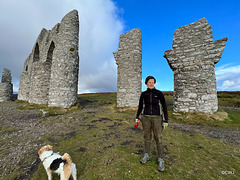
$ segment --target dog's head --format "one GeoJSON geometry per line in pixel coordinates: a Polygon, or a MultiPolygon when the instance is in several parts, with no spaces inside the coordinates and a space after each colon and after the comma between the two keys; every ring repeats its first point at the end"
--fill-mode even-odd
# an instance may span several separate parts
{"type": "Polygon", "coordinates": [[[41,156],[43,152],[52,150],[52,146],[51,145],[48,145],[41,147],[39,151],[38,152],[39,158],[41,156]]]}

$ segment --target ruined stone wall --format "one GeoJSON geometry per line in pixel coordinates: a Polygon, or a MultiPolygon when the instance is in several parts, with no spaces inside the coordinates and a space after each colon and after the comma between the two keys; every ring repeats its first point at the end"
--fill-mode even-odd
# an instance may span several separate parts
{"type": "Polygon", "coordinates": [[[50,80],[49,102],[49,106],[55,106],[59,105],[62,107],[69,107],[77,102],[78,79],[79,63],[78,47],[79,39],[79,23],[77,11],[72,11],[72,13],[67,14],[62,20],[59,27],[59,31],[58,35],[59,39],[58,46],[56,46],[55,51],[56,56],[53,57],[52,73],[51,74],[52,78],[50,80]]]}
{"type": "Polygon", "coordinates": [[[206,19],[202,18],[200,20],[188,25],[178,28],[174,33],[172,49],[165,52],[164,56],[167,60],[171,69],[174,71],[174,112],[200,112],[211,113],[216,112],[218,108],[217,93],[215,73],[214,71],[215,65],[220,59],[226,43],[227,37],[220,40],[214,41],[213,40],[212,30],[206,19]]]}
{"type": "Polygon", "coordinates": [[[19,100],[28,101],[29,99],[30,83],[30,75],[31,77],[30,71],[32,63],[31,61],[31,57],[32,53],[26,60],[24,64],[24,70],[21,75],[20,78],[18,94],[18,98],[19,100]]]}
{"type": "Polygon", "coordinates": [[[2,72],[2,79],[0,85],[0,102],[2,102],[6,101],[11,100],[13,93],[13,86],[11,80],[12,82],[11,71],[5,68],[4,68],[2,72]]]}
{"type": "Polygon", "coordinates": [[[137,107],[138,105],[139,98],[141,94],[142,76],[142,41],[141,30],[139,29],[133,29],[122,35],[121,34],[119,43],[118,52],[113,52],[118,68],[117,91],[117,107],[137,107]]]}
{"type": "Polygon", "coordinates": [[[43,28],[37,39],[32,52],[24,63],[24,69],[21,75],[20,82],[18,99],[28,101],[29,103],[42,104],[47,104],[51,106],[67,108],[76,103],[77,99],[78,72],[79,66],[78,45],[79,25],[78,12],[75,9],[63,17],[62,22],[55,25],[50,31],[43,28]]]}

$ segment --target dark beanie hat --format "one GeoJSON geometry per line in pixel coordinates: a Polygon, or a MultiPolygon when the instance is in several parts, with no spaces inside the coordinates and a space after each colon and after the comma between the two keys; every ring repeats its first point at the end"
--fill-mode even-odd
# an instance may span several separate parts
{"type": "Polygon", "coordinates": [[[148,76],[145,81],[146,86],[149,79],[154,79],[154,85],[156,83],[156,79],[152,76],[148,76]]]}

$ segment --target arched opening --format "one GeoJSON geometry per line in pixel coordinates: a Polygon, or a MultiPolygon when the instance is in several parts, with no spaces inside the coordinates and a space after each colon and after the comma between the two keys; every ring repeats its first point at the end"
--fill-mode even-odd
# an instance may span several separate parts
{"type": "Polygon", "coordinates": [[[39,47],[38,42],[35,47],[33,59],[33,62],[38,61],[39,61],[40,58],[39,53],[39,47]]]}
{"type": "Polygon", "coordinates": [[[26,65],[25,71],[28,71],[28,65],[26,65]]]}
{"type": "Polygon", "coordinates": [[[49,101],[48,97],[49,97],[50,80],[51,76],[51,70],[52,66],[53,54],[55,47],[55,45],[53,41],[52,41],[49,47],[47,54],[47,58],[44,64],[44,68],[45,74],[44,73],[45,84],[46,82],[45,87],[45,89],[47,89],[45,96],[46,98],[47,96],[47,101],[49,101]]]}
{"type": "Polygon", "coordinates": [[[53,53],[55,46],[54,42],[52,41],[47,54],[47,62],[52,62],[53,54],[53,53]]]}

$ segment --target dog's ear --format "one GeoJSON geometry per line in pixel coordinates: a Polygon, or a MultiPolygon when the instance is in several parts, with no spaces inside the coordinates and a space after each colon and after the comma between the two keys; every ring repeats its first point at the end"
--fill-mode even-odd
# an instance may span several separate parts
{"type": "Polygon", "coordinates": [[[39,158],[43,152],[46,151],[52,150],[52,146],[50,145],[49,145],[42,147],[38,152],[39,158]]]}
{"type": "Polygon", "coordinates": [[[40,149],[38,152],[38,156],[39,158],[42,153],[40,149]]]}
{"type": "Polygon", "coordinates": [[[52,150],[52,146],[51,145],[47,145],[46,148],[47,151],[52,150]]]}
{"type": "Polygon", "coordinates": [[[44,151],[45,151],[44,147],[40,148],[40,150],[38,152],[39,158],[43,152],[44,151]]]}

